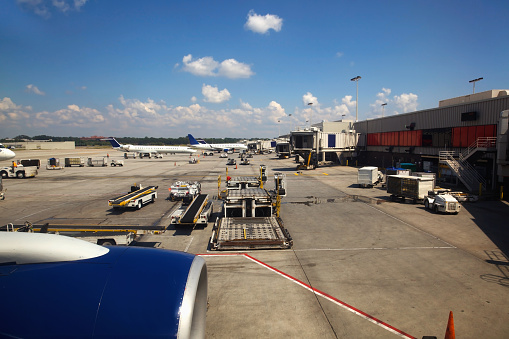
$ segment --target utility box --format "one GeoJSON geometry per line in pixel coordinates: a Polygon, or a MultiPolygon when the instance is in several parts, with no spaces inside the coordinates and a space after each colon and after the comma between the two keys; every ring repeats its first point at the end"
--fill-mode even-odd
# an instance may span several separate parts
{"type": "Polygon", "coordinates": [[[82,167],[85,165],[85,159],[82,157],[74,157],[70,158],[65,158],[65,167],[77,166],[82,167]]]}
{"type": "Polygon", "coordinates": [[[387,178],[387,192],[391,194],[391,198],[393,201],[399,198],[403,201],[407,198],[411,199],[415,204],[418,200],[422,200],[428,195],[428,191],[433,191],[433,183],[434,179],[431,177],[420,177],[404,175],[388,175],[387,178]]]}
{"type": "Polygon", "coordinates": [[[380,182],[381,182],[383,178],[383,174],[379,171],[378,172],[378,167],[376,167],[367,166],[359,169],[358,170],[358,185],[362,187],[372,187],[376,185],[380,182]]]}

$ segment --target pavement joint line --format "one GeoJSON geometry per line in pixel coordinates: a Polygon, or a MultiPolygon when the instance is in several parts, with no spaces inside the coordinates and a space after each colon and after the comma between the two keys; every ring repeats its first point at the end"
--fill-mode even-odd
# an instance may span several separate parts
{"type": "Polygon", "coordinates": [[[189,242],[184,251],[185,252],[187,252],[192,242],[193,242],[194,236],[191,236],[191,238],[189,242]]]}
{"type": "Polygon", "coordinates": [[[245,253],[236,253],[214,254],[206,253],[208,254],[196,254],[197,256],[206,257],[213,257],[242,256],[267,269],[291,281],[309,291],[330,301],[346,310],[351,312],[372,323],[384,329],[397,335],[402,338],[416,339],[416,338],[372,316],[350,305],[315,288],[261,261],[245,253]]]}
{"type": "Polygon", "coordinates": [[[375,250],[408,250],[431,249],[456,249],[456,247],[452,246],[423,246],[421,247],[397,247],[389,248],[391,247],[369,248],[323,248],[301,249],[294,249],[295,252],[316,251],[352,251],[375,250]]]}
{"type": "Polygon", "coordinates": [[[384,214],[414,229],[420,232],[429,236],[442,242],[453,248],[457,247],[440,238],[430,233],[424,231],[400,219],[375,207],[370,205],[370,204],[365,203],[367,206],[376,210],[383,214],[384,214]]]}

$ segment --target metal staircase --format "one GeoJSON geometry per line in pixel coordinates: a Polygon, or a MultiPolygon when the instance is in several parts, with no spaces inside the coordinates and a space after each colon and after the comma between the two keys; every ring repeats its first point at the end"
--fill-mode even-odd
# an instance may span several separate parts
{"type": "Polygon", "coordinates": [[[472,166],[467,159],[472,155],[478,151],[487,151],[496,149],[496,137],[480,137],[471,145],[459,153],[452,151],[440,151],[439,156],[439,162],[447,165],[455,174],[458,178],[466,187],[470,191],[486,190],[486,180],[472,166]]]}

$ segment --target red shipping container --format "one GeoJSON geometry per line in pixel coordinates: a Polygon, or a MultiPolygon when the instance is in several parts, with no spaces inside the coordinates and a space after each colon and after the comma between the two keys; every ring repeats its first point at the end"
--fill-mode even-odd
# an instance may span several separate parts
{"type": "Polygon", "coordinates": [[[453,128],[452,129],[452,147],[460,147],[461,143],[461,128],[459,127],[455,127],[453,128]]]}
{"type": "Polygon", "coordinates": [[[468,147],[474,143],[477,139],[476,134],[477,126],[469,126],[468,129],[468,135],[467,146],[465,147],[468,147]]]}

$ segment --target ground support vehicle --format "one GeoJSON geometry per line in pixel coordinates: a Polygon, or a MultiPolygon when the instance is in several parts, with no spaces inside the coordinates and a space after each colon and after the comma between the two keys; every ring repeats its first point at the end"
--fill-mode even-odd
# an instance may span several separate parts
{"type": "Polygon", "coordinates": [[[41,163],[40,159],[23,159],[19,161],[20,164],[26,167],[33,166],[37,167],[37,169],[40,169],[41,165],[41,163]]]}
{"type": "Polygon", "coordinates": [[[106,157],[102,157],[98,158],[88,158],[88,163],[87,161],[88,166],[94,167],[97,166],[106,166],[108,165],[106,157]]]}
{"type": "Polygon", "coordinates": [[[179,207],[171,214],[170,219],[170,224],[177,226],[191,226],[193,227],[198,224],[206,226],[210,217],[213,212],[213,202],[208,200],[208,194],[198,194],[191,203],[181,203],[179,207]]]}
{"type": "Polygon", "coordinates": [[[249,165],[250,163],[249,159],[245,158],[242,159],[240,164],[243,165],[249,165]]]}
{"type": "Polygon", "coordinates": [[[60,166],[60,159],[58,158],[49,158],[47,161],[46,169],[49,170],[59,170],[65,168],[62,166],[60,166]]]}
{"type": "Polygon", "coordinates": [[[213,151],[203,151],[203,155],[206,156],[212,156],[214,155],[213,151]]]}
{"type": "Polygon", "coordinates": [[[229,158],[227,162],[227,165],[236,165],[236,160],[232,158],[229,158]]]}
{"type": "Polygon", "coordinates": [[[407,198],[411,199],[414,204],[418,201],[422,201],[427,196],[429,191],[433,191],[433,184],[434,180],[430,177],[419,177],[404,175],[390,175],[386,177],[387,183],[387,193],[391,193],[391,198],[394,202],[399,197],[403,203],[406,197],[407,198]]]}
{"type": "Polygon", "coordinates": [[[154,202],[157,197],[157,191],[158,186],[150,186],[143,188],[140,184],[140,186],[133,185],[135,186],[131,186],[131,192],[127,194],[108,200],[108,204],[114,208],[134,208],[141,209],[143,205],[148,204],[146,203],[154,202]]]}
{"type": "Polygon", "coordinates": [[[114,159],[112,160],[110,165],[113,167],[119,166],[123,166],[124,165],[124,161],[122,160],[116,160],[114,159]]]}
{"type": "Polygon", "coordinates": [[[223,202],[223,208],[222,217],[216,220],[210,242],[212,250],[235,250],[258,249],[286,249],[292,247],[293,241],[287,229],[285,229],[282,219],[277,216],[278,213],[273,214],[273,205],[279,208],[270,194],[265,189],[257,188],[246,188],[248,189],[231,190],[223,202]]]}
{"type": "Polygon", "coordinates": [[[461,209],[461,204],[451,194],[445,193],[440,193],[436,194],[432,190],[428,196],[425,197],[424,202],[425,208],[431,210],[436,213],[440,212],[447,213],[451,213],[458,214],[461,209]]]}
{"type": "Polygon", "coordinates": [[[227,153],[221,153],[219,157],[222,158],[227,158],[228,157],[227,153]]]}
{"type": "Polygon", "coordinates": [[[77,166],[82,167],[85,165],[85,159],[82,157],[73,157],[71,158],[65,158],[64,161],[65,167],[77,166]]]}
{"type": "Polygon", "coordinates": [[[177,181],[169,188],[170,193],[169,200],[174,201],[181,200],[185,202],[191,202],[197,195],[201,193],[201,185],[199,182],[177,181]]]}
{"type": "Polygon", "coordinates": [[[12,166],[0,167],[0,176],[3,178],[17,178],[21,179],[24,178],[35,177],[38,173],[37,167],[31,167],[33,166],[26,167],[22,165],[15,165],[17,166],[12,166]]]}
{"type": "Polygon", "coordinates": [[[360,187],[372,187],[383,181],[383,175],[378,169],[378,167],[367,166],[358,169],[358,182],[357,182],[360,187]]]}

